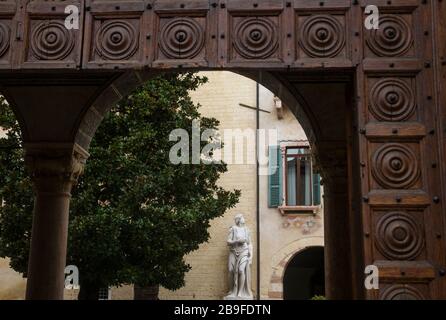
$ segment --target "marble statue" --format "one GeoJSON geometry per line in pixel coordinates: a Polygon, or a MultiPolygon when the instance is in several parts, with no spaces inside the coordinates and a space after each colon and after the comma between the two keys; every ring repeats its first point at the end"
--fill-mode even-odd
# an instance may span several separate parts
{"type": "Polygon", "coordinates": [[[235,224],[230,228],[227,243],[230,249],[229,256],[229,286],[230,290],[225,298],[227,300],[252,300],[253,296],[251,290],[251,268],[253,253],[253,249],[249,230],[245,225],[245,221],[242,214],[237,214],[235,217],[235,224]]]}

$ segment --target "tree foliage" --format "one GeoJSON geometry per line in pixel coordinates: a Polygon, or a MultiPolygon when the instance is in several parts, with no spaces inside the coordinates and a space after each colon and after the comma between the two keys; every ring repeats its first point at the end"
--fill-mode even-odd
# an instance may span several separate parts
{"type": "MultiPolygon", "coordinates": [[[[184,262],[184,256],[209,239],[208,229],[211,220],[224,214],[227,209],[235,206],[240,195],[239,190],[227,191],[217,185],[218,179],[227,169],[225,164],[174,165],[169,160],[169,151],[176,142],[169,140],[169,135],[175,128],[184,128],[191,134],[193,120],[201,120],[201,130],[218,128],[219,122],[215,119],[200,116],[198,105],[191,100],[189,92],[197,88],[207,80],[190,72],[180,75],[166,75],[152,79],[114,106],[97,131],[90,148],[90,156],[83,174],[73,192],[70,213],[67,263],[79,266],[81,287],[96,289],[102,287],[136,283],[142,286],[161,285],[169,289],[177,289],[184,285],[184,275],[191,267],[184,262]]],[[[32,219],[32,183],[24,166],[22,143],[19,126],[5,100],[0,100],[0,127],[7,129],[7,137],[0,140],[0,196],[5,203],[0,209],[0,256],[11,258],[11,267],[17,271],[26,274],[32,219]]]]}

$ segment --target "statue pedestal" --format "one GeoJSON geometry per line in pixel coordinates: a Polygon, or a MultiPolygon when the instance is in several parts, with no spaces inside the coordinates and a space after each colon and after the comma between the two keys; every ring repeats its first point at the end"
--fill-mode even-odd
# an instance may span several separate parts
{"type": "Polygon", "coordinates": [[[254,300],[254,298],[252,297],[247,297],[231,296],[226,296],[222,299],[227,300],[254,300]]]}

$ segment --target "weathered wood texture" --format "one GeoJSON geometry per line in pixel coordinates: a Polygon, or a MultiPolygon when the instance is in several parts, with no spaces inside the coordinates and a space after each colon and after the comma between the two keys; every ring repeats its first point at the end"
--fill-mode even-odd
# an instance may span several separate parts
{"type": "MultiPolygon", "coordinates": [[[[86,148],[109,106],[156,70],[209,69],[234,70],[258,80],[268,86],[294,109],[313,143],[328,184],[328,202],[349,217],[345,220],[329,219],[327,245],[338,251],[342,261],[328,273],[335,279],[341,271],[352,274],[347,292],[332,294],[338,297],[362,297],[363,264],[378,264],[382,275],[380,290],[365,292],[369,299],[446,298],[446,232],[444,202],[446,196],[445,179],[446,135],[446,0],[374,0],[380,9],[380,30],[366,30],[364,8],[370,2],[363,0],[289,0],[203,0],[173,1],[120,0],[16,1],[0,1],[0,81],[13,103],[22,122],[29,124],[32,112],[26,113],[17,96],[25,92],[22,86],[31,86],[33,79],[47,79],[51,70],[62,79],[59,85],[80,85],[82,79],[105,74],[109,80],[92,81],[91,93],[82,105],[72,116],[71,128],[57,137],[67,142],[75,142],[86,148]],[[81,29],[68,31],[64,26],[64,9],[69,3],[80,7],[81,29]],[[348,92],[342,108],[333,110],[332,99],[348,92]],[[78,83],[64,81],[73,77],[79,79],[78,83]]],[[[25,138],[32,143],[49,121],[39,118],[41,126],[34,124],[25,138]]]]}

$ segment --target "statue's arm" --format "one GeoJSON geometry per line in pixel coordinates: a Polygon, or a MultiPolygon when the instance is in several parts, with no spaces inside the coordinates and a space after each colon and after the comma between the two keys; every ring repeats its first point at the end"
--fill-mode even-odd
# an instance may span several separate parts
{"type": "Polygon", "coordinates": [[[236,242],[232,239],[234,239],[233,232],[234,232],[233,227],[231,227],[228,234],[227,243],[230,247],[232,245],[236,242]]]}

